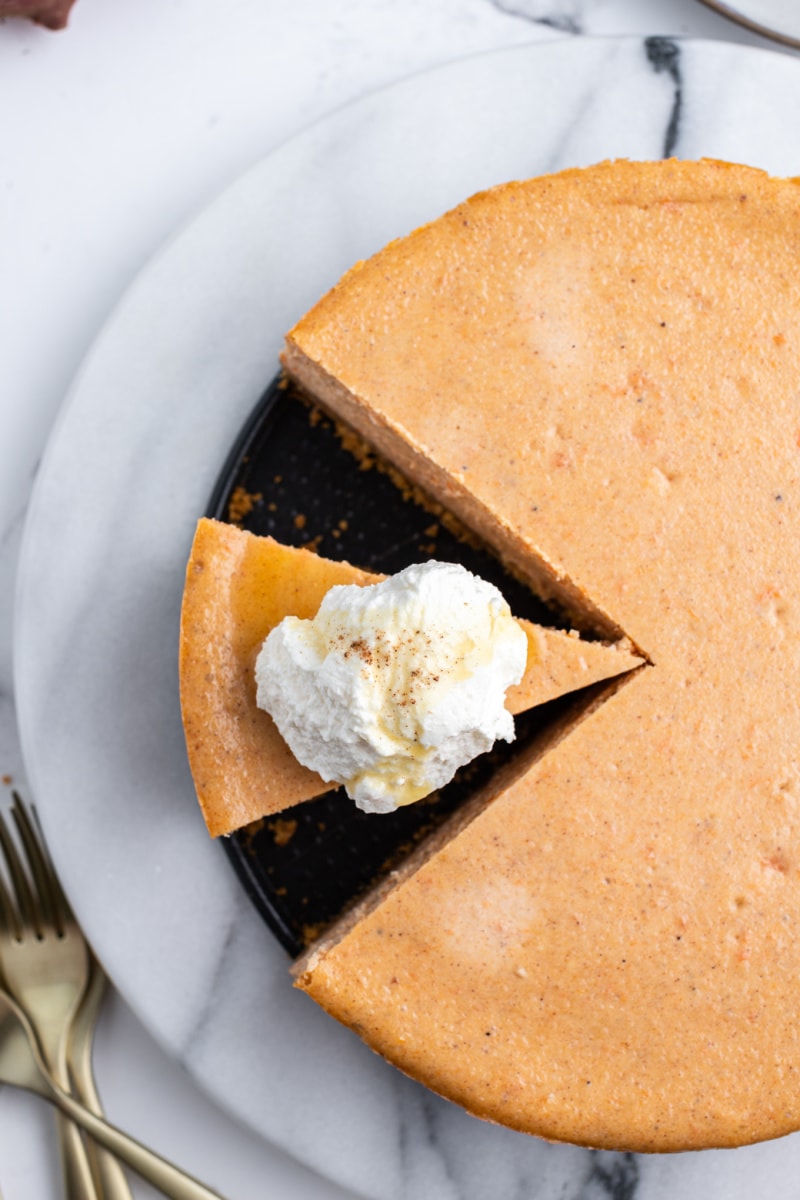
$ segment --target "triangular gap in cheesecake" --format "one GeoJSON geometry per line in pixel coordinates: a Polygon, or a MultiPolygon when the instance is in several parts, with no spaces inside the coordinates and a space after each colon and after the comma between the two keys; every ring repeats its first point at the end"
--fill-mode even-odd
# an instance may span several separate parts
{"type": "Polygon", "coordinates": [[[452,841],[495,800],[526,774],[579,726],[648,667],[647,662],[638,668],[575,693],[573,702],[561,716],[534,735],[518,752],[493,773],[491,779],[480,788],[444,822],[415,847],[400,864],[351,905],[310,944],[305,952],[297,957],[290,968],[298,986],[303,987],[303,974],[313,969],[327,951],[335,946],[365,917],[377,908],[385,896],[413,875],[452,841]]]}
{"type": "Polygon", "coordinates": [[[415,445],[409,431],[394,427],[371,407],[363,403],[319,363],[310,358],[289,333],[280,358],[288,375],[308,397],[336,420],[343,421],[374,450],[455,517],[496,555],[517,578],[523,579],[537,596],[565,614],[577,629],[614,642],[625,639],[634,651],[647,662],[652,662],[646,650],[637,644],[613,618],[599,606],[566,574],[558,572],[541,551],[535,552],[511,529],[472,495],[463,481],[444,471],[421,446],[415,445]]]}

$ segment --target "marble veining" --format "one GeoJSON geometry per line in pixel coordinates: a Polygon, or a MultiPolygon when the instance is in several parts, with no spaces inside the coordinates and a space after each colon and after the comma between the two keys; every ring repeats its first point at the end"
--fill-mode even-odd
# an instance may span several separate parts
{"type": "Polygon", "coordinates": [[[490,0],[491,4],[501,12],[547,26],[561,32],[577,35],[583,32],[583,23],[581,17],[581,5],[574,0],[565,0],[561,3],[555,3],[550,0],[490,0]]]}
{"type": "MultiPolygon", "coordinates": [[[[202,1006],[197,1009],[194,1019],[181,1030],[180,1040],[175,1047],[175,1057],[188,1068],[209,1033],[209,1026],[213,1026],[224,997],[224,989],[229,985],[231,966],[235,959],[235,944],[239,934],[241,913],[241,905],[237,903],[225,916],[225,922],[222,928],[212,971],[205,984],[202,1006]]],[[[242,896],[242,905],[248,903],[247,898],[242,896]]]]}
{"type": "Polygon", "coordinates": [[[683,103],[683,86],[681,64],[681,52],[678,43],[671,38],[653,36],[645,40],[647,58],[656,73],[663,72],[671,79],[674,86],[674,97],[668,124],[664,136],[662,157],[668,158],[677,152],[683,103]]]}
{"type": "MultiPolygon", "coordinates": [[[[800,64],[788,57],[653,36],[629,39],[564,38],[453,63],[346,108],[268,156],[205,211],[158,256],[126,296],[90,353],[43,463],[31,508],[22,559],[16,666],[21,728],[31,780],[67,891],[112,977],[146,1023],[205,1087],[242,1119],[304,1161],[371,1200],[667,1200],[742,1200],[758,1192],[765,1166],[779,1182],[770,1193],[790,1200],[800,1164],[799,1137],[738,1152],[644,1158],[550,1145],[477,1121],[397,1073],[290,986],[286,958],[249,905],[220,848],[210,843],[199,819],[183,748],[175,681],[175,642],[183,569],[195,518],[202,512],[227,448],[272,373],[283,331],[351,262],[480,188],[505,179],[617,155],[652,158],[672,151],[738,158],[781,172],[797,171],[800,137],[787,117],[800,104],[800,64]],[[53,662],[70,682],[70,704],[53,687],[53,662]]],[[[516,7],[551,18],[580,13],[575,5],[517,3],[516,7]]],[[[8,704],[0,678],[0,719],[8,704]]]]}
{"type": "Polygon", "coordinates": [[[635,1200],[640,1180],[639,1160],[636,1155],[629,1153],[615,1153],[592,1151],[590,1173],[580,1192],[576,1195],[575,1200],[594,1200],[595,1196],[606,1197],[610,1200],[635,1200]]]}

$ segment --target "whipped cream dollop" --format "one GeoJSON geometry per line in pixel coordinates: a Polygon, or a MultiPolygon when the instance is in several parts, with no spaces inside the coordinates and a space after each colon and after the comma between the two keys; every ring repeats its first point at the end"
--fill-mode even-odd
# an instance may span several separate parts
{"type": "Polygon", "coordinates": [[[363,811],[384,813],[421,798],[448,782],[459,768],[500,740],[514,740],[514,721],[504,704],[506,690],[521,680],[526,666],[527,639],[497,588],[458,565],[433,561],[410,567],[384,581],[363,587],[348,585],[331,587],[313,621],[287,616],[267,637],[256,661],[257,704],[270,714],[296,758],[328,782],[344,783],[347,793],[363,811]]]}

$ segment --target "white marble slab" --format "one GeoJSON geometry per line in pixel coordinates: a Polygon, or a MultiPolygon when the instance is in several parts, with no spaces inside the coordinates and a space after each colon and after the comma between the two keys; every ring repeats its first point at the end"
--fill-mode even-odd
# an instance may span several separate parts
{"type": "MultiPolygon", "coordinates": [[[[16,680],[27,766],[64,881],[76,909],[115,981],[151,1030],[231,1111],[317,1169],[374,1200],[477,1200],[486,1196],[573,1197],[750,1196],[769,1166],[772,1195],[789,1197],[800,1158],[798,1138],[735,1153],[645,1159],[550,1146],[476,1122],[396,1073],[289,987],[285,958],[251,909],[219,848],[208,842],[199,820],[184,755],[177,701],[175,646],[182,571],[195,518],[202,510],[228,445],[271,373],[284,328],[352,261],[477,189],[502,180],[612,156],[707,155],[744,160],[784,174],[798,171],[800,136],[792,119],[800,101],[800,64],[785,56],[662,39],[560,41],[471,59],[416,78],[337,113],[270,156],[229,190],[161,253],[124,298],[84,364],[42,466],[28,521],[18,611],[16,680]]],[[[576,20],[579,6],[563,4],[556,23],[576,20]]]]}

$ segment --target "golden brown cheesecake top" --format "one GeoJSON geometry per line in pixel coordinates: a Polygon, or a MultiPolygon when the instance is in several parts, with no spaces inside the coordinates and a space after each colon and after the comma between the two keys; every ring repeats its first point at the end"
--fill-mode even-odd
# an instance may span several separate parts
{"type": "Polygon", "coordinates": [[[800,1050],[793,1017],[800,974],[800,600],[800,187],[743,166],[674,162],[610,164],[489,190],[353,269],[291,332],[284,361],[299,381],[512,560],[539,587],[597,626],[624,630],[652,662],[341,939],[304,962],[301,985],[389,1059],[478,1114],[551,1137],[606,1146],[667,1149],[736,1144],[800,1128],[800,1050]]]}

